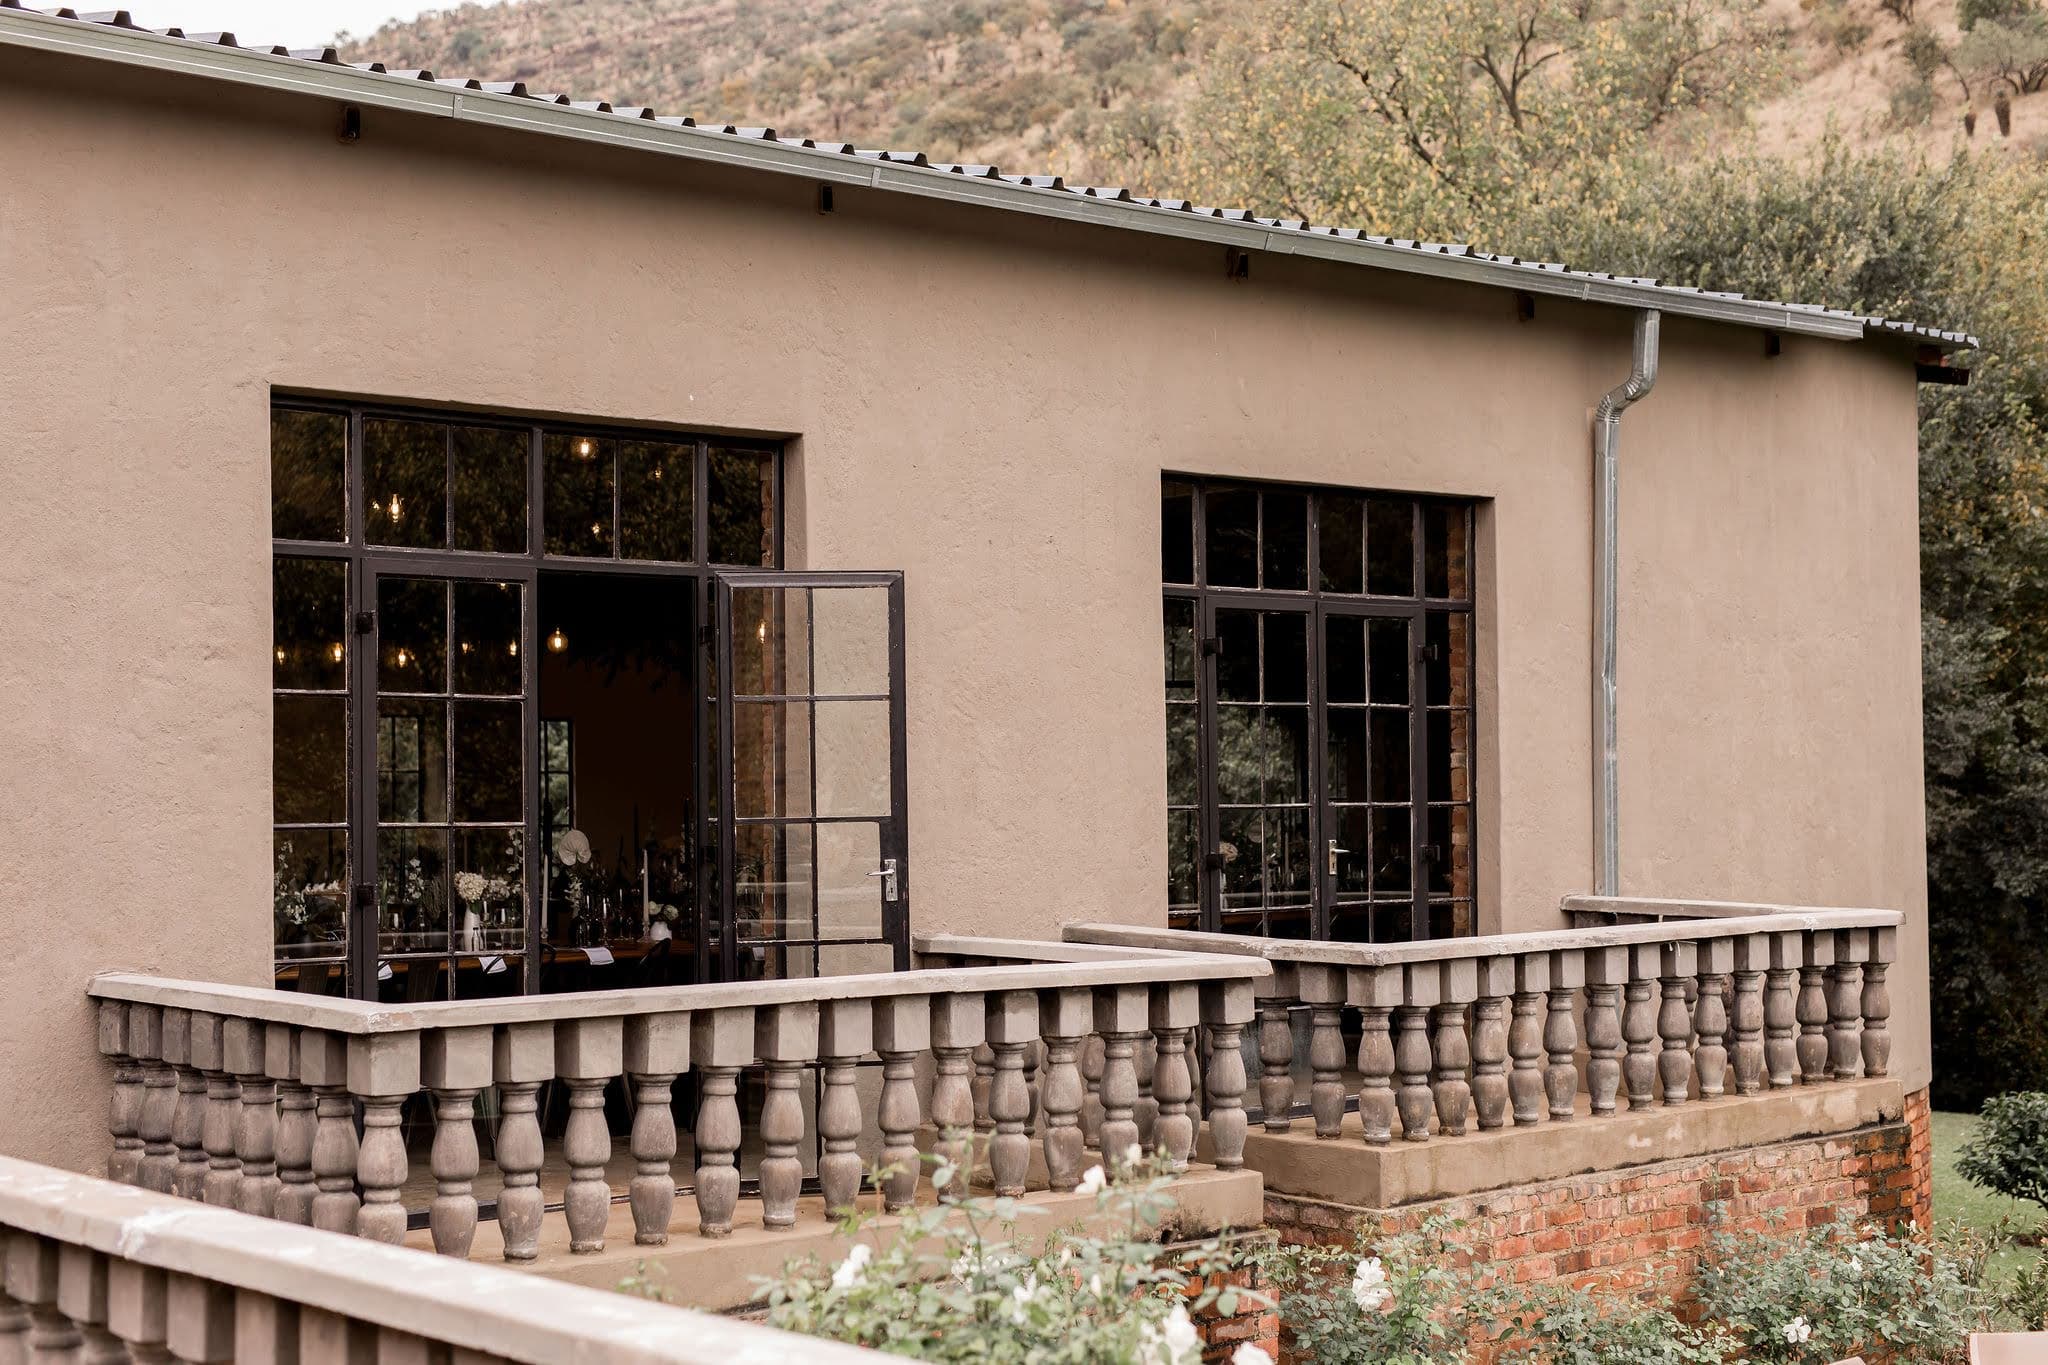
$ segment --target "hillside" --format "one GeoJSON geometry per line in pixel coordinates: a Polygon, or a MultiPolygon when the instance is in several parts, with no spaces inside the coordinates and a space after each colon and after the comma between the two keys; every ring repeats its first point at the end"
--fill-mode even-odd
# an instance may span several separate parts
{"type": "MultiPolygon", "coordinates": [[[[877,146],[922,149],[936,157],[1091,177],[1086,146],[1142,143],[1170,124],[1191,88],[1205,39],[1234,0],[514,0],[496,5],[464,4],[348,42],[349,57],[497,79],[522,79],[542,89],[877,146]]],[[[1952,0],[1768,0],[1786,35],[1785,79],[1756,106],[1751,119],[1764,146],[1783,151],[1809,144],[1833,125],[1854,145],[1901,139],[1943,158],[1963,132],[1966,95],[1956,70],[1928,58],[1925,34],[1952,50],[1959,42],[1952,0]]],[[[2048,123],[2032,94],[2012,106],[2012,134],[2001,139],[1991,112],[1989,82],[1975,79],[1976,145],[2041,151],[2048,123]]]]}

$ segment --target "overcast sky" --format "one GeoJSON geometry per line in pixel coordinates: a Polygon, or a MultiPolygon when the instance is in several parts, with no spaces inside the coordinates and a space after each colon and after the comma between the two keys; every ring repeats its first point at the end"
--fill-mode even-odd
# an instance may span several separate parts
{"type": "Polygon", "coordinates": [[[454,8],[454,3],[422,4],[399,0],[138,0],[128,6],[136,22],[146,27],[179,27],[191,32],[224,30],[235,33],[240,40],[303,47],[324,43],[343,30],[358,36],[367,35],[389,19],[411,19],[424,10],[454,8]]]}

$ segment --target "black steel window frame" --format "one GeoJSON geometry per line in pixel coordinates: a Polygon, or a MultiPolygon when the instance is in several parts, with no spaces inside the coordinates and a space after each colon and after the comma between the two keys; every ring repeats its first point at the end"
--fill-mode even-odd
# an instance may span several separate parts
{"type": "MultiPolygon", "coordinates": [[[[1310,867],[1310,938],[1328,941],[1337,901],[1325,851],[1334,843],[1335,821],[1325,768],[1329,747],[1326,644],[1328,622],[1333,616],[1405,621],[1410,627],[1408,660],[1410,911],[1407,938],[1387,942],[1431,939],[1430,903],[1468,899],[1476,934],[1478,911],[1476,621],[1474,598],[1477,504],[1471,500],[1405,492],[1217,477],[1169,472],[1162,474],[1162,510],[1169,485],[1191,491],[1192,582],[1163,582],[1163,602],[1190,602],[1195,622],[1198,818],[1195,875],[1199,929],[1206,932],[1233,932],[1224,922],[1224,876],[1216,751],[1219,650],[1217,610],[1298,612],[1307,619],[1308,737],[1307,849],[1310,867]],[[1426,621],[1431,613],[1458,614],[1466,618],[1465,707],[1470,713],[1465,744],[1467,841],[1472,890],[1467,898],[1431,893],[1425,859],[1450,858],[1450,848],[1433,846],[1429,825],[1430,710],[1425,683],[1426,621]],[[1207,510],[1211,496],[1217,492],[1278,492],[1307,497],[1306,590],[1210,585],[1207,510]],[[1323,509],[1326,496],[1410,504],[1414,595],[1327,592],[1322,586],[1323,509]],[[1425,516],[1432,507],[1461,510],[1466,591],[1454,596],[1427,596],[1425,516]]],[[[1255,558],[1264,572],[1263,518],[1255,558]]],[[[1262,926],[1275,907],[1262,902],[1262,926]]],[[[1370,925],[1372,901],[1364,903],[1370,925]]]]}
{"type": "MultiPolygon", "coordinates": [[[[524,744],[527,863],[524,990],[539,993],[545,894],[542,874],[547,836],[541,826],[537,662],[537,572],[542,569],[687,581],[692,585],[700,678],[697,689],[699,753],[694,775],[697,967],[700,979],[712,979],[711,929],[719,912],[716,814],[712,803],[717,719],[710,681],[714,667],[711,626],[716,576],[722,567],[774,569],[784,562],[785,443],[580,419],[534,419],[425,406],[327,399],[275,393],[269,411],[322,413],[346,419],[345,541],[272,538],[272,558],[341,560],[349,564],[346,613],[352,628],[374,602],[370,573],[410,574],[480,581],[522,580],[527,584],[521,651],[529,668],[524,744]],[[517,553],[370,545],[366,531],[364,424],[377,419],[523,432],[527,443],[526,547],[517,553]],[[617,441],[655,441],[693,448],[692,561],[653,561],[546,553],[544,436],[550,432],[617,441]],[[724,566],[704,560],[710,549],[710,451],[753,451],[771,457],[773,516],[767,566],[724,566]]],[[[356,715],[367,695],[373,709],[377,659],[353,627],[347,638],[350,695],[347,990],[351,996],[373,999],[376,987],[375,822],[375,740],[356,715]]],[[[450,476],[446,492],[451,532],[455,480],[450,476]]],[[[614,478],[614,527],[617,531],[617,482],[614,478]]]]}

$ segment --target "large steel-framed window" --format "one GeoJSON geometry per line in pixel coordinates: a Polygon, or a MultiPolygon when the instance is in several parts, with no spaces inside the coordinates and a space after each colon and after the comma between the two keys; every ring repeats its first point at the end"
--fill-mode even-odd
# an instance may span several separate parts
{"type": "MultiPolygon", "coordinates": [[[[536,692],[536,582],[550,570],[682,580],[694,595],[700,677],[710,682],[713,579],[720,568],[780,566],[783,452],[777,443],[574,422],[539,422],[396,406],[278,397],[272,407],[274,813],[276,957],[279,975],[301,990],[373,996],[380,971],[433,955],[418,945],[440,933],[449,961],[425,996],[453,991],[469,906],[457,900],[456,873],[474,869],[486,885],[478,906],[489,923],[496,893],[517,903],[518,939],[469,941],[515,968],[526,990],[540,988],[544,781],[558,777],[554,753],[544,755],[536,692]],[[481,732],[517,706],[517,733],[495,790],[469,793],[446,744],[449,730],[481,732]],[[461,868],[457,850],[488,842],[507,867],[461,868]],[[402,900],[415,922],[393,929],[387,903],[402,900]],[[422,648],[442,673],[415,682],[422,648]],[[485,657],[501,659],[498,674],[477,682],[485,657]],[[432,850],[413,873],[413,846],[432,850]],[[388,614],[399,603],[414,607],[398,622],[388,614]]],[[[716,733],[711,686],[694,697],[705,756],[694,766],[699,973],[717,961],[717,811],[708,749],[716,733]]]]}
{"type": "Polygon", "coordinates": [[[1167,736],[1169,922],[1179,927],[1289,937],[1387,942],[1476,933],[1472,571],[1472,506],[1460,500],[1167,475],[1162,486],[1163,643],[1167,736]]]}

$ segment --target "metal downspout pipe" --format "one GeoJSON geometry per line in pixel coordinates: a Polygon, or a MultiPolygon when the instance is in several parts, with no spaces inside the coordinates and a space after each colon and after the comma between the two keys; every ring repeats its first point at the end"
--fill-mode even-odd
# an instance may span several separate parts
{"type": "Polygon", "coordinates": [[[1622,412],[1650,393],[1658,373],[1660,313],[1647,309],[1636,313],[1631,372],[1626,381],[1607,392],[1596,407],[1593,432],[1595,465],[1594,531],[1595,557],[1593,733],[1598,752],[1594,778],[1594,814],[1596,845],[1595,895],[1619,895],[1618,760],[1617,713],[1618,451],[1622,412]]]}

